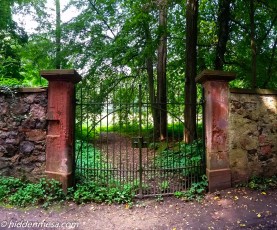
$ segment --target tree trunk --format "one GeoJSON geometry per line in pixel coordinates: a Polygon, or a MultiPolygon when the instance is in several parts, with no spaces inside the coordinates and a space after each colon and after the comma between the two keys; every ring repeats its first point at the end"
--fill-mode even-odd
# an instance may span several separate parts
{"type": "Polygon", "coordinates": [[[274,60],[276,51],[277,43],[277,37],[276,37],[273,45],[271,57],[269,63],[267,70],[267,77],[263,85],[263,88],[267,88],[270,81],[272,77],[272,73],[273,73],[272,69],[274,65],[274,60]]]}
{"type": "Polygon", "coordinates": [[[146,51],[146,65],[148,80],[149,96],[151,107],[152,116],[154,124],[154,134],[155,138],[159,136],[159,124],[158,109],[156,103],[157,99],[155,91],[154,80],[153,60],[153,55],[154,55],[151,49],[152,45],[152,39],[149,27],[149,24],[146,22],[144,22],[144,26],[146,43],[145,45],[146,51]]]}
{"type": "Polygon", "coordinates": [[[160,121],[159,119],[160,129],[160,139],[164,141],[167,137],[167,94],[166,73],[167,51],[167,0],[164,0],[160,2],[159,9],[159,26],[161,31],[159,44],[158,49],[158,53],[157,76],[157,92],[159,107],[159,115],[160,121]]]}
{"type": "Polygon", "coordinates": [[[158,109],[156,105],[156,98],[155,94],[154,81],[153,62],[152,58],[150,57],[149,56],[146,60],[146,64],[147,68],[148,79],[149,95],[151,107],[152,116],[154,124],[154,134],[155,138],[158,137],[159,133],[159,124],[158,109]]]}
{"type": "Polygon", "coordinates": [[[257,88],[257,74],[256,67],[257,69],[256,63],[257,57],[256,48],[255,31],[255,18],[254,20],[255,15],[255,11],[254,0],[250,0],[250,34],[251,44],[252,62],[252,87],[253,89],[257,88]]]}
{"type": "Polygon", "coordinates": [[[229,38],[229,33],[230,13],[230,6],[231,0],[219,0],[218,21],[217,19],[218,31],[218,40],[216,48],[216,55],[214,63],[214,68],[217,70],[223,70],[223,66],[225,61],[224,58],[224,54],[225,56],[227,42],[229,38]]]}
{"type": "Polygon", "coordinates": [[[60,0],[56,0],[56,58],[55,63],[56,69],[61,69],[61,37],[61,22],[60,5],[60,0]]]}
{"type": "Polygon", "coordinates": [[[197,138],[196,127],[196,100],[197,96],[195,79],[196,75],[197,61],[197,28],[198,6],[198,0],[187,0],[186,19],[186,66],[185,97],[185,112],[184,117],[185,121],[184,134],[184,139],[185,143],[191,143],[197,138]]]}

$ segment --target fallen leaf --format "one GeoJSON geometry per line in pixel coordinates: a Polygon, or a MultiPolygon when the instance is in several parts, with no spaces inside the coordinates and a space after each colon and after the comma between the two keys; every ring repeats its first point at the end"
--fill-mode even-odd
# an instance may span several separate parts
{"type": "Polygon", "coordinates": [[[270,211],[266,211],[267,216],[268,215],[271,215],[271,212],[270,211]]]}
{"type": "Polygon", "coordinates": [[[259,214],[258,212],[257,217],[260,218],[261,216],[260,212],[259,214]]]}

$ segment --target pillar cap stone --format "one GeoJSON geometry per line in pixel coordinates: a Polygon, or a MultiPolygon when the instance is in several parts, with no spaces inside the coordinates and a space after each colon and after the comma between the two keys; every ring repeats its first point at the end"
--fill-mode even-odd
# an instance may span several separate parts
{"type": "Polygon", "coordinates": [[[75,84],[81,81],[82,79],[80,75],[78,74],[76,70],[72,69],[54,69],[52,70],[44,70],[40,71],[40,74],[41,76],[49,81],[63,81],[75,83],[75,84]]]}
{"type": "Polygon", "coordinates": [[[228,82],[233,80],[236,78],[236,74],[232,72],[223,71],[215,70],[204,70],[196,77],[195,81],[198,83],[202,83],[202,84],[207,81],[223,81],[228,82]]]}

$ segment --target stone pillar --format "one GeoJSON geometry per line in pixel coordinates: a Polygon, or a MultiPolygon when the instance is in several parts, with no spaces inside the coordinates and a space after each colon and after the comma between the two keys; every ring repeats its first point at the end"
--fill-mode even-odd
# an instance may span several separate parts
{"type": "Polygon", "coordinates": [[[74,105],[75,91],[75,84],[79,82],[81,79],[80,75],[74,70],[45,70],[40,72],[41,76],[45,78],[49,81],[48,92],[48,104],[47,113],[48,129],[46,139],[46,177],[55,179],[61,182],[64,191],[67,191],[68,187],[72,186],[73,179],[74,151],[73,147],[74,145],[74,137],[73,133],[74,129],[74,115],[75,109],[74,105]]]}
{"type": "Polygon", "coordinates": [[[206,152],[206,172],[209,183],[209,190],[210,192],[231,187],[231,173],[228,154],[228,122],[229,104],[228,100],[229,96],[229,89],[228,82],[236,78],[234,73],[219,71],[205,70],[196,77],[196,82],[202,84],[204,88],[205,109],[204,113],[205,117],[205,130],[206,152]]]}

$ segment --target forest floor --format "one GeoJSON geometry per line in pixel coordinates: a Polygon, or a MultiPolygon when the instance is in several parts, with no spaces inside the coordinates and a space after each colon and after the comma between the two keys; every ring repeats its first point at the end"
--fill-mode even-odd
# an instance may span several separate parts
{"type": "Polygon", "coordinates": [[[135,229],[148,230],[155,229],[160,230],[203,229],[277,229],[277,190],[272,190],[264,192],[251,190],[244,188],[233,188],[215,193],[208,193],[201,202],[194,201],[188,202],[172,197],[170,197],[135,200],[132,206],[124,205],[115,205],[88,203],[90,204],[79,205],[69,202],[52,206],[46,210],[38,207],[34,207],[25,209],[0,207],[0,229],[63,229],[108,230],[135,229]]]}

